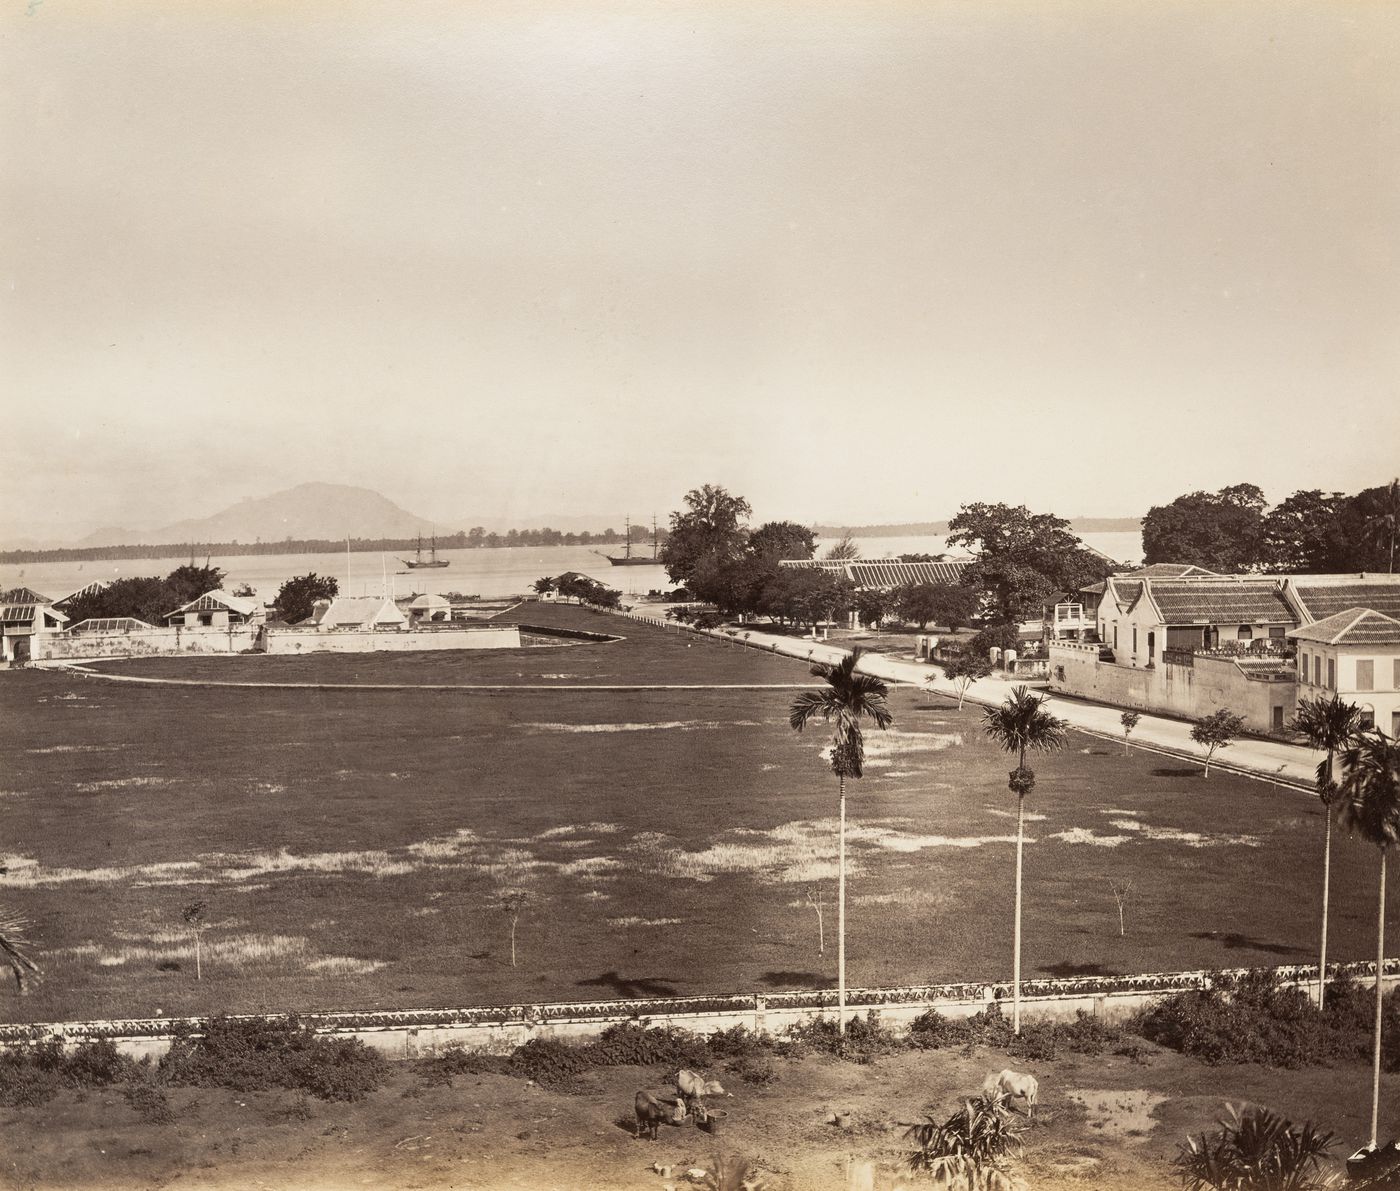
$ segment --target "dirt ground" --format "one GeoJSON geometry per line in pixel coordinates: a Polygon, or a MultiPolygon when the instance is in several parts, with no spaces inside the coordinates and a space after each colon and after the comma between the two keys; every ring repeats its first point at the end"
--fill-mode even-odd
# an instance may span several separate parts
{"type": "MultiPolygon", "coordinates": [[[[776,1078],[762,1089],[731,1081],[722,1131],[713,1139],[691,1125],[663,1128],[657,1142],[632,1137],[631,1102],[637,1088],[664,1089],[666,1071],[631,1067],[594,1071],[569,1095],[503,1076],[459,1076],[452,1087],[423,1087],[407,1067],[397,1067],[390,1083],[357,1105],[329,1104],[284,1092],[252,1094],[174,1088],[175,1124],[146,1125],[117,1092],[61,1096],[44,1107],[0,1112],[0,1186],[7,1190],[177,1187],[197,1191],[228,1188],[610,1188],[661,1191],[667,1182],[684,1187],[687,1168],[709,1168],[720,1152],[760,1164],[768,1191],[823,1191],[847,1187],[848,1167],[876,1163],[875,1191],[918,1185],[900,1174],[904,1127],[925,1110],[944,1117],[991,1072],[1013,1064],[999,1051],[902,1053],[863,1067],[822,1057],[775,1060],[776,1078]],[[837,1111],[852,1115],[845,1131],[832,1122],[837,1111]],[[669,1181],[653,1165],[674,1167],[669,1181]]],[[[1361,1065],[1283,1073],[1254,1067],[1212,1068],[1151,1047],[1142,1060],[1116,1056],[1014,1064],[1040,1078],[1041,1097],[1020,1170],[1032,1188],[1120,1189],[1176,1187],[1169,1163],[1185,1133],[1209,1128],[1229,1101],[1263,1103],[1298,1120],[1313,1119],[1338,1134],[1337,1163],[1363,1139],[1368,1116],[1369,1073],[1361,1065]]],[[[1385,1103],[1396,1104],[1400,1080],[1388,1077],[1385,1103]]]]}

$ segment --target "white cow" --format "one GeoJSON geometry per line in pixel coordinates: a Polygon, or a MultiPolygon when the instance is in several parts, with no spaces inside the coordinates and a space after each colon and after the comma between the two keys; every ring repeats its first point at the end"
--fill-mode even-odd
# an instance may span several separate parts
{"type": "Polygon", "coordinates": [[[720,1082],[716,1080],[707,1080],[702,1076],[686,1069],[680,1069],[676,1074],[673,1082],[683,1102],[692,1112],[698,1106],[703,1114],[703,1099],[707,1096],[733,1096],[727,1093],[720,1082]]]}
{"type": "Polygon", "coordinates": [[[1027,1116],[1031,1117],[1038,1098],[1038,1082],[1034,1076],[1015,1072],[1009,1069],[1004,1069],[998,1073],[989,1074],[982,1087],[985,1095],[1004,1095],[1009,1099],[1022,1098],[1027,1106],[1027,1116]]]}

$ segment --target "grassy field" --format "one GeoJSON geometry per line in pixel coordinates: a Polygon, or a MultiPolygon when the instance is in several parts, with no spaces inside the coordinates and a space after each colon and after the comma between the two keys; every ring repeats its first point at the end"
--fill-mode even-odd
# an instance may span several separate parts
{"type": "MultiPolygon", "coordinates": [[[[30,917],[46,977],[27,998],[0,992],[0,1020],[30,1020],[245,1010],[459,1005],[816,987],[834,980],[835,783],[821,757],[821,733],[796,737],[785,725],[790,690],[362,692],[134,685],[34,670],[1,673],[0,902],[30,917]],[[531,895],[518,923],[518,967],[510,965],[509,916],[494,906],[500,889],[519,886],[531,895]],[[208,902],[201,983],[180,910],[197,899],[208,902]],[[812,893],[826,904],[827,951],[820,955],[812,893]]],[[[1074,734],[1066,752],[1038,760],[1026,863],[1025,974],[1116,973],[1307,961],[1314,955],[1322,825],[1314,798],[1198,768],[1074,734]],[[1113,886],[1131,884],[1121,937],[1113,886]]],[[[1009,972],[1014,801],[1005,788],[1008,761],[982,740],[976,710],[900,689],[892,697],[896,730],[870,740],[868,775],[853,788],[849,944],[850,981],[863,985],[1005,977],[1009,972]]],[[[307,681],[390,681],[800,683],[802,664],[567,608],[531,609],[531,617],[625,633],[623,642],[462,656],[171,659],[111,665],[127,673],[307,681]]],[[[1375,852],[1341,836],[1334,851],[1333,958],[1368,958],[1373,949],[1375,852]]]]}

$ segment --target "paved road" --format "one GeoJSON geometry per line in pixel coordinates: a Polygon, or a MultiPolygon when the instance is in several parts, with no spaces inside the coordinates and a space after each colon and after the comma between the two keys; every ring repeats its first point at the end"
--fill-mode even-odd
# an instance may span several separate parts
{"type": "MultiPolygon", "coordinates": [[[[1238,739],[1227,749],[1218,752],[1211,765],[1312,790],[1316,765],[1324,755],[1302,746],[1251,737],[1238,739]]],[[[913,685],[956,698],[956,689],[935,665],[873,653],[864,653],[859,668],[890,682],[913,685]]],[[[1147,747],[1200,762],[1203,751],[1190,740],[1190,724],[1177,720],[1144,713],[1130,740],[1134,746],[1147,747]]],[[[1054,713],[1076,728],[1121,741],[1120,709],[1049,694],[1045,698],[1054,713]]],[[[768,634],[744,629],[751,643],[815,661],[836,662],[850,651],[834,644],[768,634]]],[[[988,705],[1001,702],[1016,682],[1003,676],[995,676],[974,682],[966,697],[971,702],[988,705]]]]}

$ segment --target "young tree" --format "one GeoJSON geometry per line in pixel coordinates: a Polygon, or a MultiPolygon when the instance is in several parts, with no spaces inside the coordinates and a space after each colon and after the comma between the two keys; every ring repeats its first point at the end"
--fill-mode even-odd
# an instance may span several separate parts
{"type": "Polygon", "coordinates": [[[1315,785],[1323,810],[1325,831],[1319,972],[1318,1005],[1321,1010],[1325,1001],[1330,874],[1330,845],[1332,830],[1332,805],[1337,789],[1334,766],[1337,753],[1351,744],[1360,728],[1360,708],[1333,695],[1327,698],[1317,697],[1302,700],[1289,726],[1292,731],[1304,737],[1312,748],[1326,753],[1317,767],[1315,785]]]}
{"type": "Polygon", "coordinates": [[[838,561],[850,561],[860,557],[860,550],[848,530],[824,554],[824,559],[838,561]]]}
{"type": "Polygon", "coordinates": [[[508,886],[498,891],[495,900],[496,908],[509,917],[510,923],[510,943],[511,965],[514,969],[517,965],[517,925],[521,914],[530,904],[532,899],[529,891],[521,886],[508,886]]]}
{"type": "Polygon", "coordinates": [[[857,655],[852,653],[835,665],[815,664],[810,673],[824,680],[825,686],[820,689],[800,692],[791,705],[789,719],[790,727],[800,734],[813,719],[820,719],[833,727],[829,764],[838,778],[839,794],[838,866],[838,1032],[845,1036],[845,991],[846,781],[862,777],[864,757],[863,721],[869,720],[880,730],[887,729],[894,719],[887,705],[887,684],[874,676],[857,672],[857,655]]]}
{"type": "Polygon", "coordinates": [[[25,983],[26,975],[37,975],[39,967],[29,954],[30,941],[26,936],[29,921],[18,915],[0,908],[0,959],[10,970],[14,978],[18,995],[24,995],[26,991],[25,983]]]}
{"type": "Polygon", "coordinates": [[[1190,733],[1191,739],[1205,750],[1204,767],[1204,777],[1208,778],[1210,762],[1217,751],[1229,747],[1244,729],[1244,718],[1223,708],[1195,721],[1190,733]]]}
{"type": "Polygon", "coordinates": [[[945,677],[952,681],[958,696],[958,710],[962,708],[966,694],[974,682],[991,674],[991,667],[987,658],[967,653],[958,656],[943,666],[945,677]]]}
{"type": "Polygon", "coordinates": [[[1374,730],[1359,736],[1342,754],[1343,778],[1340,787],[1340,816],[1348,829],[1376,846],[1380,853],[1373,1056],[1373,1098],[1370,1141],[1372,1149],[1377,1146],[1382,1048],[1383,992],[1386,868],[1388,851],[1400,844],[1400,742],[1374,730]]]}
{"type": "Polygon", "coordinates": [[[338,580],[331,576],[320,576],[313,572],[305,575],[294,577],[283,583],[274,602],[278,615],[289,624],[295,624],[310,617],[315,601],[322,599],[334,599],[338,592],[338,580]]]}
{"type": "Polygon", "coordinates": [[[194,938],[196,954],[196,981],[202,981],[202,934],[206,925],[205,918],[207,907],[207,902],[203,900],[197,900],[183,908],[181,915],[183,921],[191,929],[194,938]]]}
{"type": "Polygon", "coordinates": [[[1035,775],[1026,764],[1027,750],[1052,751],[1062,748],[1067,742],[1067,724],[1043,709],[1044,699],[1032,694],[1026,686],[1015,688],[1002,704],[984,709],[984,733],[1008,754],[1017,756],[1017,766],[1010,774],[1009,787],[1017,798],[1017,820],[1013,978],[1013,1031],[1020,1034],[1021,913],[1024,823],[1024,799],[1034,789],[1035,775]]]}
{"type": "Polygon", "coordinates": [[[817,920],[819,935],[819,955],[824,955],[824,904],[821,886],[817,885],[805,890],[805,902],[814,909],[817,920]]]}
{"type": "Polygon", "coordinates": [[[1124,744],[1124,754],[1127,755],[1129,750],[1129,737],[1140,721],[1141,717],[1137,711],[1127,710],[1120,715],[1120,722],[1123,728],[1124,744]]]}
{"type": "Polygon", "coordinates": [[[1125,906],[1133,891],[1133,882],[1129,880],[1111,880],[1110,884],[1117,908],[1120,928],[1120,937],[1125,936],[1125,906]]]}

